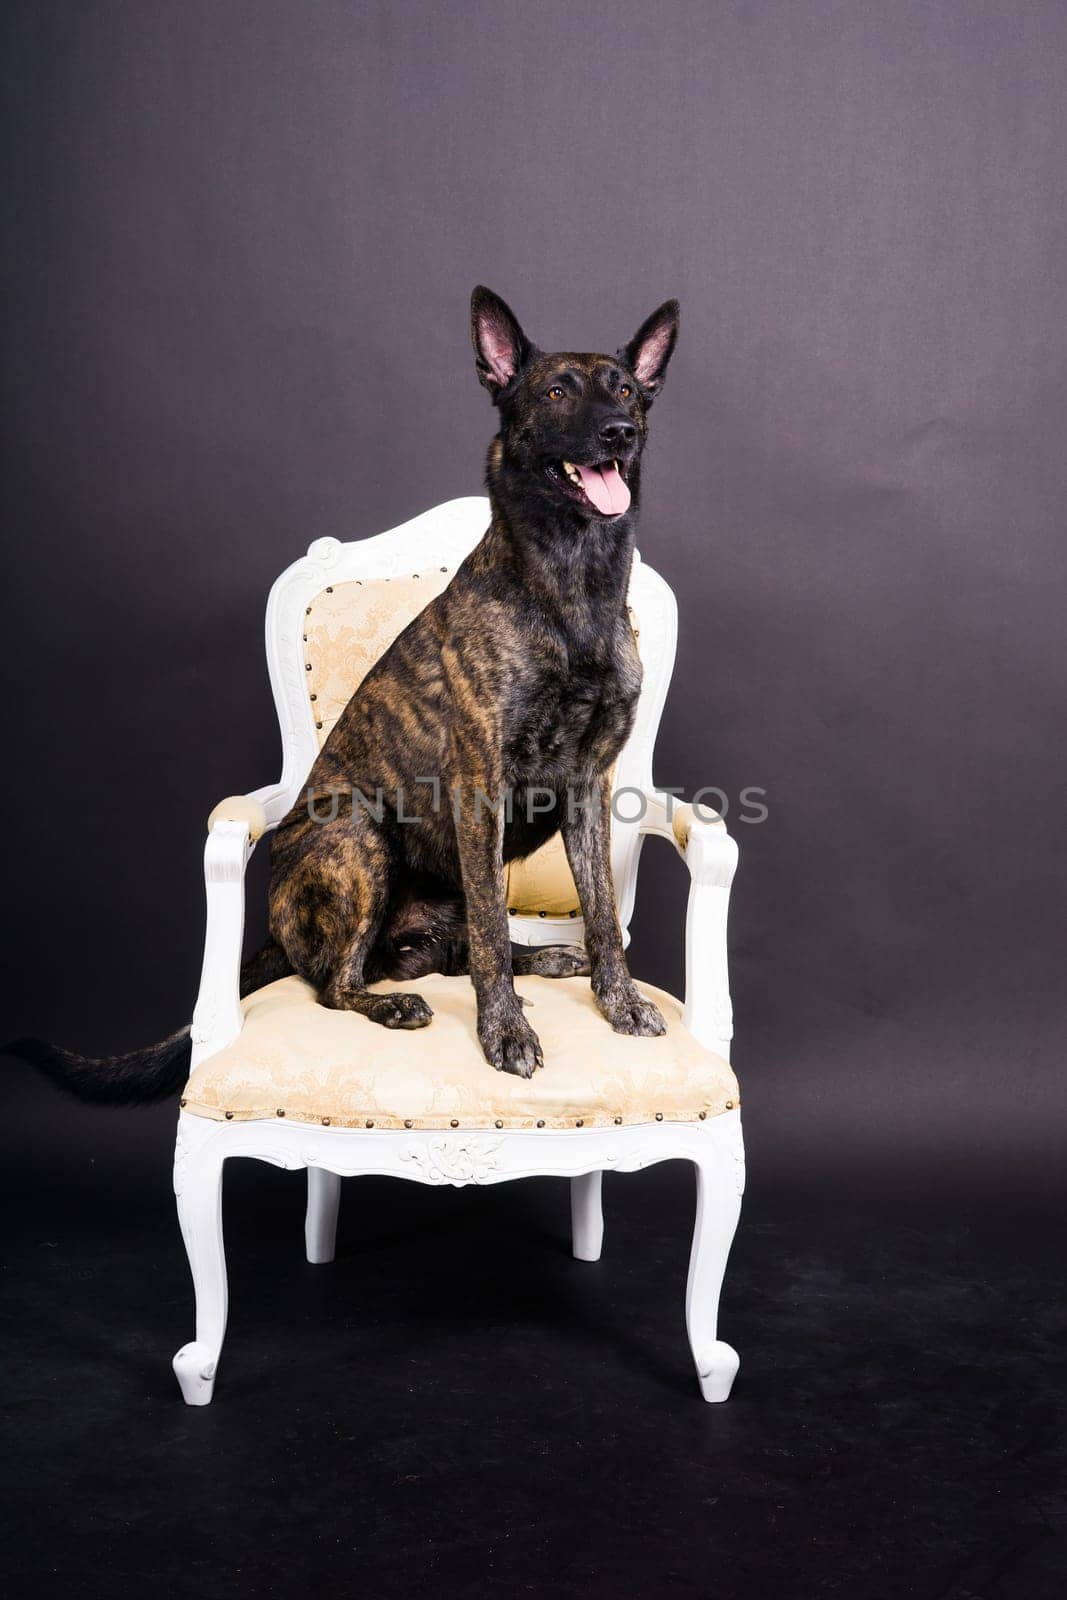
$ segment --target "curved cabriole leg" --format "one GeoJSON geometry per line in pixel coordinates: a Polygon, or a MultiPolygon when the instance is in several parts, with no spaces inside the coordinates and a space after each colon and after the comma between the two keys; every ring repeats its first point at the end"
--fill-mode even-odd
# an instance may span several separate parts
{"type": "Polygon", "coordinates": [[[707,1158],[695,1161],[697,1193],[696,1215],[686,1296],[687,1331],[703,1397],[708,1402],[721,1402],[727,1399],[740,1364],[736,1350],[717,1338],[718,1306],[728,1257],[740,1213],[741,1197],[735,1162],[727,1160],[720,1150],[709,1150],[707,1158]]]}
{"type": "MultiPolygon", "coordinates": [[[[175,1165],[175,1189],[179,1219],[193,1279],[196,1308],[196,1338],[181,1348],[174,1358],[173,1365],[186,1404],[201,1406],[211,1403],[217,1367],[225,1332],[228,1304],[221,1207],[223,1162],[217,1147],[207,1145],[191,1151],[188,1147],[201,1141],[201,1132],[189,1133],[180,1126],[175,1165]]],[[[208,1140],[213,1125],[207,1122],[208,1140]]],[[[182,1119],[194,1123],[198,1119],[182,1119]]]]}
{"type": "Polygon", "coordinates": [[[336,1232],[342,1180],[339,1176],[321,1168],[309,1167],[307,1171],[308,1188],[305,1227],[306,1256],[309,1263],[316,1264],[332,1262],[335,1254],[336,1232]]]}
{"type": "Polygon", "coordinates": [[[600,1259],[603,1237],[602,1189],[602,1171],[595,1171],[571,1179],[572,1251],[576,1259],[593,1262],[600,1259]]]}

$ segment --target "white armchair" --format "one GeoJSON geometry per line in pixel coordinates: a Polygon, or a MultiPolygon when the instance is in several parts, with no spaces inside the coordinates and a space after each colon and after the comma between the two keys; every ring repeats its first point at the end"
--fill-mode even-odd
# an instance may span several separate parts
{"type": "MultiPolygon", "coordinates": [[[[192,1070],[179,1117],[173,1183],[196,1296],[196,1334],[173,1360],[184,1399],[195,1406],[211,1401],[225,1331],[227,1298],[221,1203],[222,1163],[240,1155],[308,1171],[306,1249],[312,1263],[332,1260],[342,1176],[398,1175],[429,1184],[486,1184],[542,1173],[571,1179],[573,1255],[590,1262],[602,1251],[602,1171],[634,1171],[667,1158],[692,1160],[697,1177],[697,1206],[686,1302],[687,1328],[703,1397],[726,1400],[739,1364],[735,1351],[717,1337],[718,1302],[745,1184],[738,1088],[729,1064],[731,1024],[726,937],[727,908],[738,851],[720,818],[702,817],[651,785],[651,752],[674,660],[677,609],[667,584],[635,557],[629,604],[646,673],[634,729],[618,764],[611,856],[623,929],[629,926],[642,839],[654,833],[678,849],[691,873],[685,944],[685,1002],[649,989],[669,1022],[666,1039],[622,1039],[595,1012],[586,979],[521,978],[516,986],[535,1006],[546,1066],[528,1082],[492,1072],[477,1050],[473,992],[467,978],[429,977],[404,986],[425,991],[436,1013],[430,1029],[390,1033],[353,1014],[326,1011],[299,978],[283,978],[242,1002],[239,996],[246,864],[258,841],[285,816],[335,718],[363,675],[408,619],[440,589],[488,524],[488,501],[468,498],[444,505],[387,534],[349,544],[322,539],[274,585],[267,612],[267,654],[283,739],[283,774],[279,784],[225,801],[211,814],[205,857],[207,928],[201,983],[194,1013],[192,1070]]],[[[508,878],[511,937],[520,945],[581,942],[582,920],[558,844],[552,842],[508,878]]]]}

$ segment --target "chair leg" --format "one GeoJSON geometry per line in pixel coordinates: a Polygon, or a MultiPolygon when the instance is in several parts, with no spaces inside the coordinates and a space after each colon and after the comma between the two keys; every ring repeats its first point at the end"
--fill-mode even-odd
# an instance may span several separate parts
{"type": "Polygon", "coordinates": [[[218,1153],[206,1149],[176,1159],[175,1180],[178,1213],[193,1280],[196,1309],[196,1340],[181,1347],[172,1364],[187,1405],[204,1406],[211,1402],[226,1325],[228,1302],[221,1208],[223,1163],[218,1153]]]}
{"type": "Polygon", "coordinates": [[[571,1179],[572,1250],[575,1258],[591,1262],[599,1260],[603,1242],[602,1171],[595,1171],[571,1179]]]}
{"type": "Polygon", "coordinates": [[[342,1180],[336,1174],[317,1167],[309,1167],[307,1171],[308,1188],[305,1227],[306,1256],[308,1261],[314,1264],[331,1262],[334,1258],[337,1223],[342,1180]]]}
{"type": "Polygon", "coordinates": [[[728,1257],[740,1213],[741,1198],[736,1177],[719,1152],[709,1152],[708,1159],[695,1162],[697,1193],[696,1215],[686,1296],[687,1330],[703,1398],[711,1403],[727,1400],[739,1366],[738,1352],[717,1338],[718,1305],[728,1257]]]}

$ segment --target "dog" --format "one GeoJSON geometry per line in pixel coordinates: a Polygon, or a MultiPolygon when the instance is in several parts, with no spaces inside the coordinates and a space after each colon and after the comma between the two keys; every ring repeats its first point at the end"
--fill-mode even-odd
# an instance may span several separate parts
{"type": "MultiPolygon", "coordinates": [[[[636,988],[626,965],[610,867],[610,774],[633,724],[643,673],[626,611],[649,410],[663,383],[678,337],[679,304],[665,301],[615,355],[539,351],[502,298],[480,285],[471,296],[471,326],[477,374],[497,410],[500,425],[487,454],[490,527],[447,586],[401,633],[360,684],[322,748],[299,798],[273,834],[267,944],[242,969],[242,995],[293,972],[313,984],[326,1007],[354,1011],[387,1028],[417,1029],[431,1023],[432,1012],[419,993],[371,991],[378,979],[404,981],[429,972],[469,973],[476,997],[478,1039],[490,1066],[528,1079],[543,1063],[541,1047],[513,984],[516,972],[555,977],[588,974],[598,1007],[615,1031],[646,1037],[665,1033],[663,1016],[636,988]],[[559,829],[584,917],[585,945],[517,951],[510,944],[502,866],[535,850],[559,829]]],[[[30,1039],[10,1047],[80,1097],[114,1102],[156,1100],[179,1090],[189,1073],[188,1028],[147,1050],[95,1061],[30,1039]]]]}

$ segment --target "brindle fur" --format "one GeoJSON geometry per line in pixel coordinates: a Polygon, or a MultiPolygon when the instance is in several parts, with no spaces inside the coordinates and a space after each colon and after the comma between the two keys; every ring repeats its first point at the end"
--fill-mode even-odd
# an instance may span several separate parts
{"type": "MultiPolygon", "coordinates": [[[[309,774],[308,787],[274,835],[271,863],[270,942],[245,964],[240,982],[244,995],[294,970],[316,985],[323,1005],[357,1011],[388,1027],[423,1027],[431,1010],[417,993],[370,994],[373,981],[469,971],[476,991],[479,1037],[487,1059],[498,1068],[528,1077],[543,1058],[514,988],[514,971],[560,977],[588,971],[600,1009],[617,1031],[651,1036],[665,1031],[661,1015],[636,989],[626,968],[609,863],[609,773],[632,725],[642,672],[625,611],[649,406],[662,381],[677,335],[677,303],[663,305],[617,355],[543,354],[532,346],[505,303],[481,287],[472,298],[472,328],[479,375],[499,409],[500,426],[487,457],[492,519],[487,533],[448,586],[401,634],[356,691],[309,774]],[[511,954],[501,865],[536,850],[560,826],[584,914],[587,954],[566,946],[511,954]],[[559,470],[561,460],[587,464],[616,458],[631,489],[631,509],[616,518],[600,516],[559,470]]],[[[79,1098],[111,1103],[145,1103],[177,1092],[188,1076],[191,1043],[187,1027],[154,1046],[115,1057],[88,1058],[31,1038],[7,1046],[79,1098]]]]}
{"type": "Polygon", "coordinates": [[[664,1032],[663,1018],[635,987],[626,967],[609,862],[609,773],[632,727],[642,671],[625,608],[634,545],[640,468],[649,410],[675,343],[678,314],[674,301],[660,308],[618,355],[538,352],[501,299],[479,287],[472,297],[472,331],[479,375],[499,409],[500,427],[487,455],[491,526],[445,590],[412,621],[364,679],[327,740],[298,801],[275,833],[271,855],[270,930],[293,970],[315,985],[323,1005],[362,1013],[387,1027],[418,1028],[430,1022],[431,1010],[418,993],[370,993],[374,980],[469,970],[476,993],[479,1037],[488,1062],[527,1077],[542,1063],[541,1049],[512,983],[515,970],[560,976],[588,970],[600,1009],[616,1031],[649,1036],[664,1032]],[[502,864],[529,854],[560,828],[583,911],[587,954],[559,947],[512,955],[503,886],[502,864]],[[620,517],[603,517],[558,471],[561,461],[591,463],[616,458],[631,490],[631,507],[620,517]]]}

